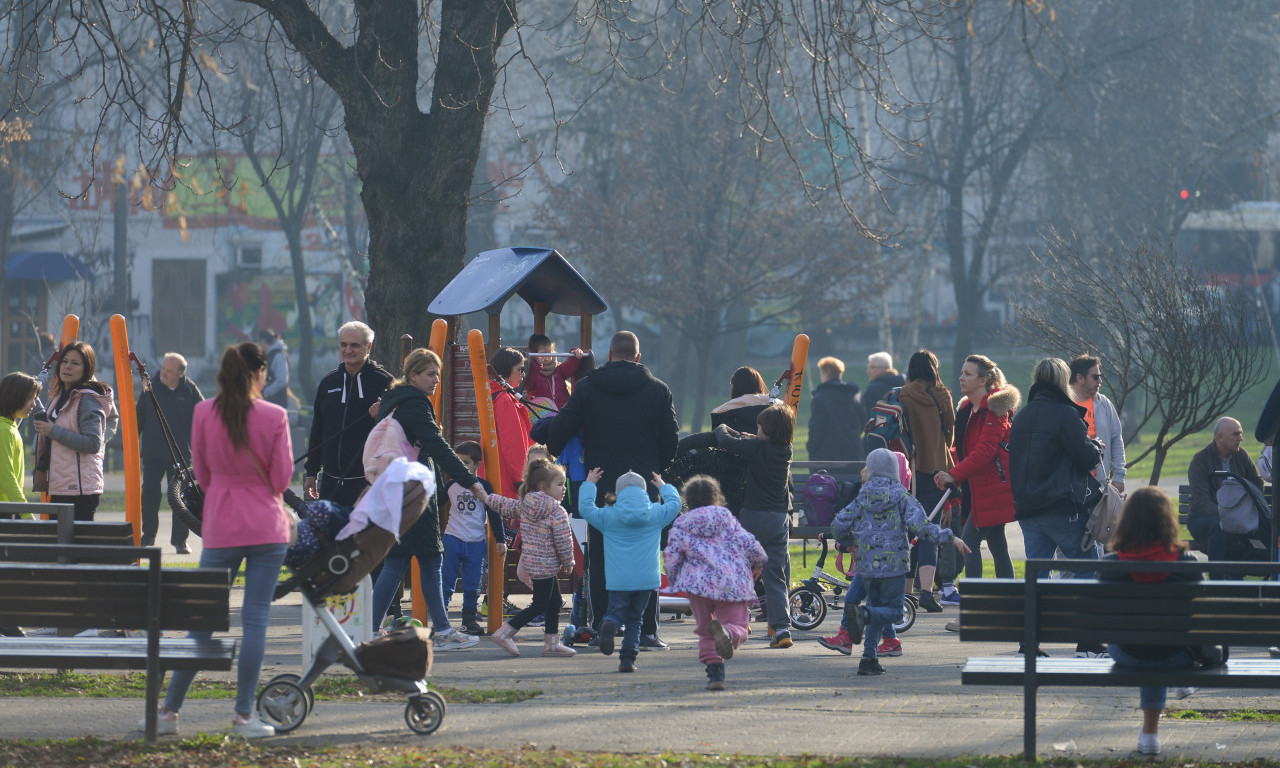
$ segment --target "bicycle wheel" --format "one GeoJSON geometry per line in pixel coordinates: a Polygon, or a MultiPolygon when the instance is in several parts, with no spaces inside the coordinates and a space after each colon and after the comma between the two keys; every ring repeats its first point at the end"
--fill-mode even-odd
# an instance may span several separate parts
{"type": "Polygon", "coordinates": [[[914,625],[916,618],[917,610],[916,601],[909,596],[905,596],[903,603],[903,619],[893,625],[896,632],[901,633],[910,629],[914,625]]]}
{"type": "Polygon", "coordinates": [[[825,598],[821,593],[804,586],[800,586],[792,589],[789,593],[789,608],[791,625],[798,630],[812,630],[821,624],[825,617],[827,610],[825,598]]]}

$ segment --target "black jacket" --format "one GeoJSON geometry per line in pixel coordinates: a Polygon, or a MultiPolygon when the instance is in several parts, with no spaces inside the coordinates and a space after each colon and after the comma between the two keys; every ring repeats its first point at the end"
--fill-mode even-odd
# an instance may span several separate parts
{"type": "Polygon", "coordinates": [[[792,455],[791,444],[780,444],[757,437],[753,433],[743,434],[725,425],[719,425],[714,432],[718,446],[745,459],[747,466],[747,483],[742,508],[746,510],[783,512],[791,510],[790,477],[790,463],[792,455]]]}
{"type": "Polygon", "coordinates": [[[393,376],[370,359],[354,377],[341,366],[327,374],[319,383],[314,401],[313,418],[304,470],[306,476],[315,476],[323,469],[326,475],[342,478],[363,477],[363,452],[364,444],[374,424],[368,410],[388,387],[393,376]]]}
{"type": "MultiPolygon", "coordinates": [[[[1219,516],[1216,493],[1220,482],[1211,478],[1211,472],[1222,470],[1222,461],[1218,455],[1215,443],[1211,442],[1193,456],[1188,472],[1188,481],[1191,493],[1189,515],[1200,515],[1219,516]]],[[[1229,459],[1230,471],[1249,480],[1259,489],[1263,489],[1263,483],[1254,463],[1245,450],[1241,447],[1229,459]]]]}
{"type": "Polygon", "coordinates": [[[865,458],[861,437],[862,429],[868,417],[864,405],[858,398],[859,389],[856,384],[830,380],[820,384],[813,392],[809,428],[809,436],[806,444],[810,461],[859,461],[865,458]]]}
{"type": "Polygon", "coordinates": [[[648,481],[652,472],[662,472],[676,455],[679,429],[669,388],[643,365],[627,361],[610,361],[578,382],[569,400],[549,425],[546,446],[557,456],[570,438],[581,432],[585,466],[589,469],[600,467],[604,475],[597,484],[601,505],[605,493],[613,491],[618,477],[633,470],[648,481]]]}
{"type": "Polygon", "coordinates": [[[886,372],[868,384],[863,395],[862,402],[868,411],[888,393],[890,389],[902,386],[906,383],[905,377],[900,373],[890,373],[886,372]]]}
{"type": "Polygon", "coordinates": [[[1031,388],[1027,403],[1013,420],[1009,442],[1010,476],[1016,519],[1020,520],[1057,511],[1066,514],[1074,512],[1071,491],[1073,481],[1078,482],[1098,465],[1101,459],[1101,451],[1097,444],[1089,439],[1083,417],[1085,409],[1076,405],[1060,389],[1037,381],[1031,388]]]}
{"type": "MultiPolygon", "coordinates": [[[[194,407],[205,398],[193,380],[183,376],[176,388],[171,390],[162,383],[158,373],[151,376],[151,387],[160,408],[182,452],[183,457],[189,461],[194,407]]],[[[141,457],[151,459],[171,460],[171,455],[164,437],[151,397],[144,392],[137,399],[136,412],[141,448],[141,457]]]]}
{"type": "Polygon", "coordinates": [[[418,461],[430,467],[436,475],[437,487],[428,496],[428,503],[420,519],[393,546],[389,554],[408,555],[439,553],[443,551],[439,510],[439,498],[443,493],[444,484],[441,472],[468,488],[476,482],[476,477],[469,472],[441,434],[431,401],[424,392],[407,384],[389,390],[383,395],[378,416],[379,421],[394,411],[396,420],[402,427],[409,442],[419,447],[418,461]]]}

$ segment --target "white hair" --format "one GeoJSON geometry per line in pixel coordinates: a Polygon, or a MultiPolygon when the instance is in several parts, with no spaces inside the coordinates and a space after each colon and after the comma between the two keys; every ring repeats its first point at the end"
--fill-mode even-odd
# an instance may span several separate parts
{"type": "Polygon", "coordinates": [[[888,352],[880,351],[867,356],[867,365],[871,367],[881,367],[888,369],[892,369],[892,357],[888,352]]]}
{"type": "Polygon", "coordinates": [[[188,362],[182,355],[176,352],[168,352],[163,355],[162,362],[170,360],[176,361],[179,367],[180,371],[184,373],[188,366],[188,362]]]}
{"type": "Polygon", "coordinates": [[[360,321],[351,321],[342,325],[338,330],[338,335],[339,341],[343,334],[349,331],[357,331],[363,335],[366,344],[371,344],[374,342],[375,334],[372,328],[368,325],[360,321]]]}

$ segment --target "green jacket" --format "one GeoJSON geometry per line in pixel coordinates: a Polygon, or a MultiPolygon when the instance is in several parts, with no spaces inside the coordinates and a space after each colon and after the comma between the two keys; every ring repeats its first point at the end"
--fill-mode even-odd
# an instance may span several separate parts
{"type": "Polygon", "coordinates": [[[23,491],[23,480],[25,472],[23,442],[15,421],[7,417],[0,417],[0,501],[23,502],[27,501],[23,491]]]}

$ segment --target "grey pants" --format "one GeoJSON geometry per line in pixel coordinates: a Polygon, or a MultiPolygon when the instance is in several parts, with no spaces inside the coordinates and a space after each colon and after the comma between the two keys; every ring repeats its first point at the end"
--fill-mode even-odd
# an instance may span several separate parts
{"type": "Polygon", "coordinates": [[[760,543],[769,559],[762,573],[768,617],[768,626],[777,632],[790,629],[789,605],[790,563],[788,541],[789,528],[787,515],[783,512],[742,509],[739,514],[739,521],[760,543]]]}

